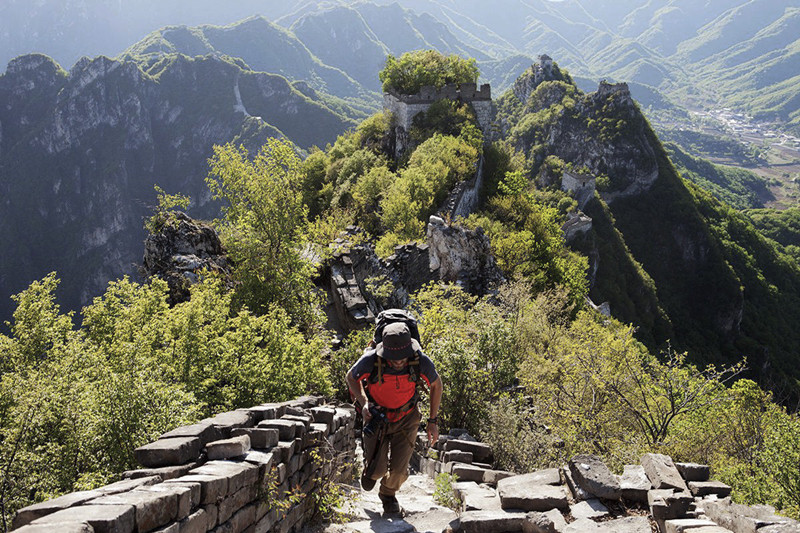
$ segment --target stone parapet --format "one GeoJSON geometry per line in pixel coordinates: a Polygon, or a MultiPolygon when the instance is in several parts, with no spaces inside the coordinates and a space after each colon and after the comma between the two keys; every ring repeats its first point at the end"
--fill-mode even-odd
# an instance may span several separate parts
{"type": "Polygon", "coordinates": [[[352,479],[355,461],[355,411],[349,405],[325,404],[324,398],[311,396],[277,404],[267,404],[222,414],[190,426],[181,427],[164,434],[156,441],[136,450],[136,457],[147,468],[126,472],[125,480],[92,490],[69,494],[18,510],[13,522],[13,529],[21,532],[144,533],[148,531],[204,533],[210,531],[232,533],[247,531],[286,533],[299,531],[315,512],[311,493],[327,483],[352,479]]]}

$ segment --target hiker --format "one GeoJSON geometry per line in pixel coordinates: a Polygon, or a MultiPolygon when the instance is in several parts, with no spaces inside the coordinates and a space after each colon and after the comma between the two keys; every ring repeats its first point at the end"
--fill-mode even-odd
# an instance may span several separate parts
{"type": "Polygon", "coordinates": [[[368,350],[353,366],[346,375],[347,384],[364,419],[363,441],[366,464],[361,479],[362,488],[369,491],[380,478],[379,495],[385,514],[400,513],[400,507],[395,495],[408,476],[409,463],[422,416],[417,406],[419,397],[418,390],[423,380],[430,390],[430,416],[426,424],[428,443],[438,441],[438,414],[443,388],[442,382],[432,361],[422,353],[419,342],[413,338],[407,325],[401,321],[385,325],[382,332],[382,342],[378,343],[374,350],[368,350]]]}

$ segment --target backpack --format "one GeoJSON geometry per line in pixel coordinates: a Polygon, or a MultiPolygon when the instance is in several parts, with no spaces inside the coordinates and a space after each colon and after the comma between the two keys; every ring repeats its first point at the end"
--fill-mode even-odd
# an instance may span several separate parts
{"type": "MultiPolygon", "coordinates": [[[[391,323],[400,322],[405,323],[408,328],[412,338],[421,344],[417,320],[411,313],[405,310],[396,308],[381,311],[376,318],[376,327],[373,338],[375,345],[382,342],[382,334],[385,327],[391,323]]],[[[416,383],[419,387],[419,353],[416,353],[414,357],[409,361],[409,380],[416,383]]],[[[383,380],[383,359],[376,356],[376,363],[375,368],[369,379],[369,383],[376,383],[383,380]]]]}
{"type": "Polygon", "coordinates": [[[417,321],[415,317],[407,311],[402,309],[387,309],[379,313],[376,319],[376,327],[373,338],[375,345],[382,342],[382,334],[385,327],[389,324],[397,322],[402,322],[406,324],[412,337],[421,345],[421,341],[417,321]]]}

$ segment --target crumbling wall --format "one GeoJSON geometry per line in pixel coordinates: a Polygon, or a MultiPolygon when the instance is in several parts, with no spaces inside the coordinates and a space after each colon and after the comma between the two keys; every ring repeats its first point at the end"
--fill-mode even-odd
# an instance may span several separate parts
{"type": "Polygon", "coordinates": [[[640,464],[624,466],[623,475],[615,475],[596,455],[576,455],[564,466],[520,474],[492,469],[494,452],[491,446],[477,441],[462,430],[455,430],[441,437],[429,449],[426,434],[419,433],[412,461],[416,468],[433,478],[443,472],[458,476],[454,488],[462,503],[458,531],[467,533],[498,531],[513,531],[563,533],[637,533],[694,531],[708,533],[794,533],[800,531],[800,522],[775,515],[775,509],[768,506],[747,506],[730,503],[731,487],[711,479],[708,465],[673,462],[669,456],[649,453],[642,456],[640,464]]]}
{"type": "Polygon", "coordinates": [[[163,435],[158,440],[135,450],[136,459],[145,468],[124,473],[122,481],[93,490],[72,493],[18,510],[12,528],[18,532],[142,533],[153,530],[174,533],[237,532],[284,533],[299,531],[315,513],[313,493],[328,483],[352,479],[355,456],[355,412],[350,405],[328,404],[320,397],[303,397],[289,402],[262,405],[221,414],[193,425],[178,428],[163,435]]]}

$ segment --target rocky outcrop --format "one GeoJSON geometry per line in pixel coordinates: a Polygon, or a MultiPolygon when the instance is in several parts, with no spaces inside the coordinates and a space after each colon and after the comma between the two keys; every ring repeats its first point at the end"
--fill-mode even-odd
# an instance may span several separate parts
{"type": "Polygon", "coordinates": [[[382,310],[390,308],[405,308],[409,302],[409,296],[430,281],[456,282],[469,292],[484,295],[503,279],[491,252],[489,240],[480,228],[472,230],[456,225],[447,225],[440,217],[431,216],[427,233],[427,242],[423,244],[415,243],[397,246],[393,254],[384,260],[379,258],[370,244],[353,244],[348,240],[360,231],[355,228],[332,244],[336,251],[325,269],[324,283],[329,292],[337,323],[330,325],[342,333],[373,325],[375,316],[382,310]]]}
{"type": "Polygon", "coordinates": [[[438,271],[440,280],[458,283],[471,293],[484,294],[489,291],[493,284],[497,283],[503,279],[492,254],[489,239],[480,227],[471,230],[455,224],[448,225],[440,217],[431,216],[427,229],[427,240],[430,247],[430,269],[438,271]]]}
{"type": "Polygon", "coordinates": [[[158,233],[150,234],[145,241],[145,249],[143,263],[144,273],[148,276],[155,276],[168,282],[169,290],[169,304],[173,305],[189,299],[189,287],[199,280],[204,271],[220,274],[226,279],[230,273],[230,265],[227,257],[224,253],[219,237],[212,227],[195,221],[182,212],[170,212],[160,221],[161,229],[158,233]]]}

